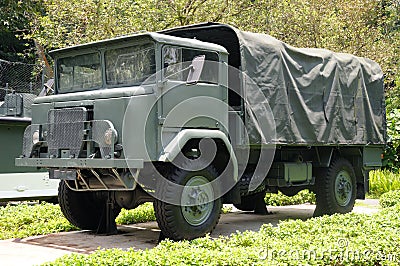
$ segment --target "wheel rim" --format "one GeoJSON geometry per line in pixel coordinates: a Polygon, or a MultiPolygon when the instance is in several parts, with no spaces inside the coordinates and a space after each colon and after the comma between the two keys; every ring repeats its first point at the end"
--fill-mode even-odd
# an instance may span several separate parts
{"type": "Polygon", "coordinates": [[[182,193],[181,204],[181,208],[183,216],[187,223],[193,226],[197,226],[203,224],[210,216],[212,212],[214,206],[213,199],[214,195],[212,187],[209,183],[208,179],[202,176],[193,176],[186,184],[184,188],[182,193]]]}
{"type": "Polygon", "coordinates": [[[352,179],[350,175],[347,171],[343,170],[337,174],[335,182],[335,197],[338,204],[339,205],[343,207],[348,205],[350,202],[352,197],[353,191],[352,179]]]}

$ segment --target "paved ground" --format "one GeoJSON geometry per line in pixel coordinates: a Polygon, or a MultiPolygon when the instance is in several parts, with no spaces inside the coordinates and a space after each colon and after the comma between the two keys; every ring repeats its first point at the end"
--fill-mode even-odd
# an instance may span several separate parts
{"type": "MultiPolygon", "coordinates": [[[[74,252],[88,254],[99,248],[118,248],[125,249],[129,248],[142,249],[152,248],[157,245],[159,230],[156,222],[150,222],[126,226],[118,226],[119,234],[110,236],[99,236],[87,231],[81,231],[53,234],[22,239],[13,239],[0,241],[0,265],[35,265],[54,260],[59,257],[74,252]]],[[[268,210],[273,213],[265,216],[238,211],[235,208],[231,213],[222,215],[218,225],[211,236],[228,235],[237,231],[254,230],[259,230],[262,225],[270,223],[276,225],[280,220],[293,219],[301,219],[306,220],[312,216],[315,206],[306,204],[301,205],[280,207],[268,207],[268,210]]],[[[373,213],[379,211],[377,200],[367,200],[365,201],[358,201],[353,212],[364,213],[373,213]]]]}

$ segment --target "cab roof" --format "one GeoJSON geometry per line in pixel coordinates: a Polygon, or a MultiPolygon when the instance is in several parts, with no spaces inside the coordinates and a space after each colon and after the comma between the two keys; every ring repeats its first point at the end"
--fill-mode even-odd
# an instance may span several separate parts
{"type": "Polygon", "coordinates": [[[194,48],[209,50],[221,53],[228,53],[226,49],[223,46],[212,43],[204,42],[193,38],[193,39],[177,37],[160,33],[150,32],[142,33],[116,37],[114,38],[97,41],[64,48],[53,50],[48,53],[53,57],[57,57],[62,54],[74,52],[81,50],[86,50],[95,49],[103,47],[108,47],[111,45],[118,45],[135,41],[143,40],[154,41],[158,43],[175,45],[194,48]]]}

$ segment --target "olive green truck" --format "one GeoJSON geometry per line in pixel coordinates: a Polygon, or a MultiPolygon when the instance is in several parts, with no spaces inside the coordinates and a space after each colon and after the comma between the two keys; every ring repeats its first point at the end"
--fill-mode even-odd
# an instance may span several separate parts
{"type": "Polygon", "coordinates": [[[32,124],[25,130],[22,155],[15,160],[17,165],[49,169],[50,178],[61,179],[58,196],[61,208],[67,219],[78,227],[105,233],[116,233],[115,218],[121,208],[132,209],[145,202],[153,202],[157,220],[163,236],[175,240],[196,238],[212,231],[218,222],[222,204],[231,203],[241,210],[267,213],[263,199],[266,193],[282,193],[291,196],[306,188],[316,193],[315,215],[351,212],[357,198],[364,198],[369,185],[368,172],[379,167],[386,137],[383,75],[379,66],[371,60],[321,49],[298,49],[279,41],[268,35],[241,31],[229,25],[213,23],[204,23],[184,27],[174,28],[155,33],[140,33],[51,51],[55,66],[55,95],[35,98],[32,108],[32,124]]]}

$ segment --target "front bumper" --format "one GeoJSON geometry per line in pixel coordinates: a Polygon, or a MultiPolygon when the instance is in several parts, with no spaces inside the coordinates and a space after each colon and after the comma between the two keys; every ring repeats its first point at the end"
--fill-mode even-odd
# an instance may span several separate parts
{"type": "Polygon", "coordinates": [[[45,168],[102,168],[119,168],[142,169],[144,164],[143,159],[102,159],[72,158],[74,159],[68,158],[16,158],[15,161],[16,166],[25,166],[45,168]]]}

